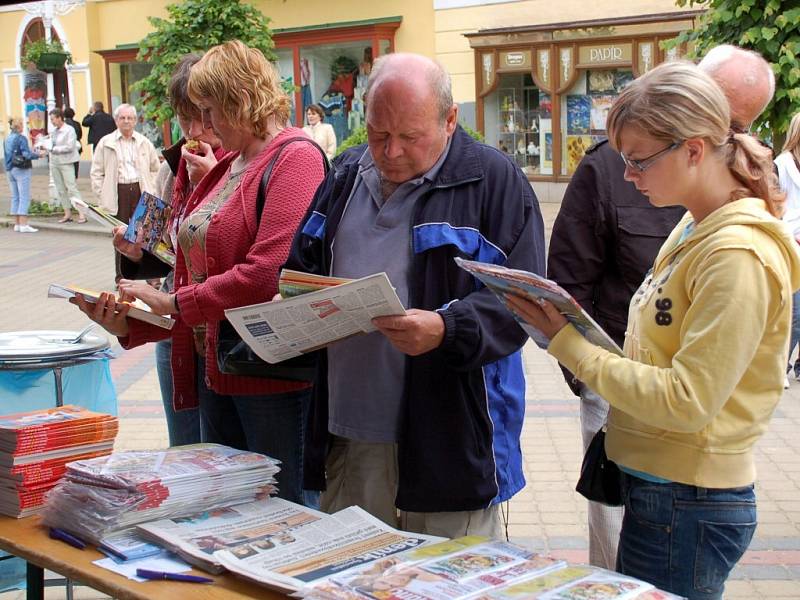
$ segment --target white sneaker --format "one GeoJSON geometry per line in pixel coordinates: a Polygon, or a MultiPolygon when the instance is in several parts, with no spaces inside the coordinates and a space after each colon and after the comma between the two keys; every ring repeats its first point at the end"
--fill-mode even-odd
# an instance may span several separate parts
{"type": "Polygon", "coordinates": [[[783,387],[785,390],[790,388],[790,382],[788,378],[789,377],[785,377],[784,383],[783,387]]]}
{"type": "Polygon", "coordinates": [[[29,225],[23,225],[21,226],[20,226],[18,231],[22,233],[31,233],[38,232],[38,229],[33,227],[29,225]]]}
{"type": "Polygon", "coordinates": [[[14,226],[14,230],[15,232],[19,232],[20,230],[20,226],[19,224],[15,224],[14,226]]]}

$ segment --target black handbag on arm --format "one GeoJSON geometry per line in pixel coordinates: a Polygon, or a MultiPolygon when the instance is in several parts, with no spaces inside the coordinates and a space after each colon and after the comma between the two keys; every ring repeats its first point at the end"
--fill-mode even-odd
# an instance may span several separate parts
{"type": "Polygon", "coordinates": [[[609,506],[623,506],[621,487],[621,474],[617,465],[607,457],[604,445],[605,439],[605,425],[593,437],[584,456],[578,482],[576,486],[576,491],[589,500],[609,506]]]}
{"type": "Polygon", "coordinates": [[[20,144],[16,143],[14,148],[12,152],[11,161],[12,168],[28,169],[32,169],[32,160],[24,157],[20,148],[20,144]]]}
{"type": "MultiPolygon", "coordinates": [[[[318,352],[312,352],[274,364],[269,363],[261,359],[241,338],[226,318],[219,323],[216,355],[218,369],[222,374],[306,382],[313,382],[316,372],[318,352]]],[[[284,141],[264,171],[259,187],[257,196],[256,213],[257,225],[259,225],[265,202],[266,190],[274,165],[284,149],[288,144],[299,141],[314,145],[323,157],[325,173],[327,174],[329,166],[325,153],[314,141],[304,137],[295,137],[284,141]]]]}

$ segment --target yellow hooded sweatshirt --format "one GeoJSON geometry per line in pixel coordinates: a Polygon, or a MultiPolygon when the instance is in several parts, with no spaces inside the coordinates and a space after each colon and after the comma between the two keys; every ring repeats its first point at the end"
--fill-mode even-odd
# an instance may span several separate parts
{"type": "Polygon", "coordinates": [[[762,436],[782,393],[791,321],[792,291],[800,288],[800,255],[798,245],[781,222],[768,214],[764,201],[749,197],[726,204],[705,218],[684,240],[683,232],[693,220],[688,211],[660,250],[652,271],[631,301],[623,359],[586,341],[571,324],[561,329],[548,346],[549,353],[611,404],[606,441],[608,457],[620,465],[673,481],[708,488],[731,488],[749,484],[756,480],[752,446],[762,436]]]}

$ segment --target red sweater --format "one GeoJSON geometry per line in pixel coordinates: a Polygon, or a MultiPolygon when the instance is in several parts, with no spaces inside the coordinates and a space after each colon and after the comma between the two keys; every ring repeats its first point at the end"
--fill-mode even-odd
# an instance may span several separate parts
{"type": "MultiPolygon", "coordinates": [[[[257,193],[263,173],[283,139],[299,136],[308,137],[299,129],[290,127],[283,130],[249,165],[237,190],[211,219],[206,235],[206,254],[207,280],[198,284],[190,284],[183,252],[178,247],[175,275],[175,285],[180,313],[171,332],[131,318],[129,336],[119,340],[123,348],[131,348],[149,342],[172,337],[173,406],[177,411],[198,406],[192,327],[207,323],[205,364],[207,386],[219,394],[253,395],[286,392],[309,387],[304,383],[226,375],[217,371],[216,346],[218,327],[226,309],[268,301],[276,294],[279,269],[286,260],[294,234],[324,176],[321,153],[311,144],[295,143],[286,146],[274,166],[267,189],[262,216],[257,226],[256,213],[257,193]]],[[[225,155],[203,179],[187,201],[186,214],[192,212],[225,175],[237,152],[225,155]]]]}

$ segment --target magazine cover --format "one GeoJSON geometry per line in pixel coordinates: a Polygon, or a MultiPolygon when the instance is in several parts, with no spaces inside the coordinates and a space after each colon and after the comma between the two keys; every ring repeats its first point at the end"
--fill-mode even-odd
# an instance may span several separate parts
{"type": "Polygon", "coordinates": [[[594,131],[599,130],[606,131],[606,122],[608,113],[615,99],[615,96],[604,95],[602,96],[595,96],[591,98],[592,105],[591,110],[591,129],[594,131]]]}
{"type": "Polygon", "coordinates": [[[129,242],[140,244],[143,249],[153,253],[154,248],[161,242],[165,231],[166,223],[169,217],[170,207],[159,198],[147,192],[143,192],[129,222],[124,238],[129,242]]]}
{"type": "Polygon", "coordinates": [[[566,135],[567,169],[568,174],[573,174],[586,152],[592,146],[592,138],[588,135],[566,135]]]}
{"type": "Polygon", "coordinates": [[[588,134],[590,127],[591,99],[588,95],[567,95],[567,133],[571,135],[582,134],[588,134]]]}
{"type": "MultiPolygon", "coordinates": [[[[455,260],[458,266],[472,274],[503,300],[503,296],[509,292],[520,293],[532,299],[543,299],[552,303],[588,341],[622,357],[622,350],[565,290],[552,281],[527,271],[510,269],[501,266],[466,260],[456,257],[455,260]]],[[[543,334],[517,317],[522,327],[540,347],[546,347],[550,342],[543,334]]]]}

